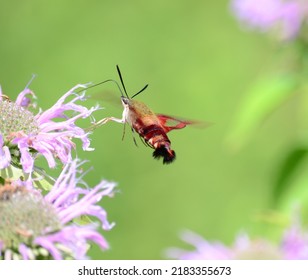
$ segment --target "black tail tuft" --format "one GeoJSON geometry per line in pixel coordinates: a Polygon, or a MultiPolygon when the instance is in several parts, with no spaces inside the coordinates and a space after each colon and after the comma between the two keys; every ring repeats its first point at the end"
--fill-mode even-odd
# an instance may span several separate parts
{"type": "Polygon", "coordinates": [[[156,159],[161,159],[159,158],[163,157],[163,164],[168,164],[172,163],[175,159],[176,156],[174,151],[163,146],[162,146],[158,148],[153,152],[153,157],[156,159]]]}

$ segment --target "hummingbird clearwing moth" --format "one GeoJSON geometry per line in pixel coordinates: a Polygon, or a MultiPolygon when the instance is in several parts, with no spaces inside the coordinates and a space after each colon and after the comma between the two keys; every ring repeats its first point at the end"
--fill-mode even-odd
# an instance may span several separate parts
{"type": "Polygon", "coordinates": [[[172,130],[177,129],[181,129],[189,125],[199,123],[195,121],[185,120],[171,116],[154,113],[145,103],[132,99],[135,97],[147,88],[148,84],[146,85],[138,92],[131,97],[128,96],[120,70],[118,65],[116,66],[125,95],[123,93],[118,83],[114,80],[110,79],[94,85],[94,86],[111,81],[116,83],[121,93],[121,101],[124,109],[122,114],[122,118],[108,117],[101,120],[93,124],[92,128],[96,128],[110,121],[126,124],[129,124],[133,131],[134,131],[139,135],[146,145],[154,149],[153,156],[156,159],[163,158],[163,164],[168,164],[173,162],[176,157],[175,151],[171,149],[171,142],[167,134],[172,130]]]}

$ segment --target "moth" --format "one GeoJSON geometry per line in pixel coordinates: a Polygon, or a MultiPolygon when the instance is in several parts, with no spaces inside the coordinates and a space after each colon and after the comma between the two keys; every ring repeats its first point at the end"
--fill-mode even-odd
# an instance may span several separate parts
{"type": "Polygon", "coordinates": [[[132,131],[137,133],[146,145],[154,149],[153,156],[156,159],[163,158],[163,164],[170,164],[175,160],[176,156],[175,151],[171,149],[171,142],[167,134],[174,129],[181,129],[196,122],[194,121],[185,120],[162,114],[155,114],[145,103],[132,99],[135,97],[147,88],[148,84],[146,85],[139,91],[130,98],[127,93],[121,73],[118,64],[116,67],[125,95],[123,93],[118,83],[114,80],[110,79],[100,83],[99,84],[109,81],[115,82],[120,90],[121,94],[121,101],[124,109],[122,114],[122,118],[108,117],[101,120],[94,124],[95,127],[100,126],[110,121],[113,121],[119,123],[127,124],[131,127],[132,131]]]}

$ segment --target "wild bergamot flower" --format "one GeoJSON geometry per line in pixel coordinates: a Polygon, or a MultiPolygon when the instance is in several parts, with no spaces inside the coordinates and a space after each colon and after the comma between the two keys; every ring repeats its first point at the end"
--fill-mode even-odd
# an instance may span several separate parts
{"type": "Polygon", "coordinates": [[[231,0],[231,9],[238,19],[242,22],[244,27],[248,27],[256,29],[262,32],[277,31],[278,37],[284,40],[290,40],[295,38],[300,32],[308,18],[308,5],[306,0],[231,0]]]}
{"type": "Polygon", "coordinates": [[[193,250],[185,250],[177,248],[171,248],[167,250],[167,256],[174,259],[193,260],[227,260],[236,259],[240,260],[249,259],[253,260],[260,259],[268,260],[270,259],[293,260],[308,260],[308,233],[303,230],[299,222],[292,225],[285,233],[279,245],[277,245],[270,241],[262,238],[252,239],[246,234],[239,235],[232,246],[227,246],[219,242],[210,242],[194,232],[186,231],[182,233],[181,238],[186,242],[195,247],[193,250]]]}
{"type": "Polygon", "coordinates": [[[65,166],[61,174],[50,191],[44,197],[39,191],[28,186],[16,181],[12,183],[7,180],[0,190],[0,259],[83,259],[87,258],[87,252],[89,248],[89,242],[93,242],[99,245],[103,250],[108,248],[108,244],[104,238],[97,230],[97,224],[100,224],[103,230],[110,230],[114,225],[108,222],[106,212],[102,207],[97,204],[104,196],[112,196],[114,192],[115,183],[103,181],[92,189],[79,187],[80,184],[85,185],[81,178],[77,178],[77,174],[79,166],[76,160],[65,166]],[[94,217],[97,223],[78,224],[75,220],[86,215],[94,217]]]}
{"type": "Polygon", "coordinates": [[[84,150],[91,150],[90,143],[87,132],[75,124],[76,120],[89,117],[98,107],[88,109],[76,103],[84,99],[84,93],[78,95],[75,90],[86,87],[82,85],[77,85],[62,96],[52,107],[45,111],[41,111],[34,115],[30,109],[31,105],[29,96],[35,97],[34,93],[27,88],[20,93],[15,102],[10,100],[0,92],[0,171],[13,166],[20,168],[26,173],[31,173],[34,168],[34,161],[38,155],[42,155],[47,161],[50,168],[56,167],[56,157],[64,164],[71,160],[71,152],[75,145],[72,139],[77,138],[82,141],[82,146],[84,150]],[[67,114],[72,113],[71,117],[67,114]]]}

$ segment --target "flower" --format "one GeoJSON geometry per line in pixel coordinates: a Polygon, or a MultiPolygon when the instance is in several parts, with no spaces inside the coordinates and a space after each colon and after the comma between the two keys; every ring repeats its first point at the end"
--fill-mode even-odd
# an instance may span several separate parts
{"type": "Polygon", "coordinates": [[[89,248],[89,242],[93,242],[97,244],[104,250],[108,248],[108,244],[105,239],[97,230],[98,223],[78,224],[76,220],[80,219],[86,215],[93,217],[98,221],[103,230],[109,230],[115,225],[107,221],[107,213],[102,207],[97,204],[102,198],[107,196],[111,197],[114,193],[115,183],[103,181],[92,189],[76,186],[84,183],[81,178],[77,178],[77,174],[80,164],[75,160],[65,166],[61,174],[50,191],[44,196],[37,190],[17,182],[11,183],[7,181],[0,189],[0,259],[54,259],[58,260],[63,259],[87,259],[86,254],[89,248]]]}
{"type": "Polygon", "coordinates": [[[301,227],[299,222],[298,222],[292,226],[285,234],[281,244],[282,251],[284,252],[284,258],[287,259],[292,259],[307,260],[308,258],[308,232],[304,232],[301,227]]]}
{"type": "Polygon", "coordinates": [[[308,6],[306,0],[231,0],[231,10],[242,23],[244,27],[254,28],[262,32],[267,32],[271,30],[278,30],[279,37],[284,40],[290,40],[295,38],[300,31],[303,24],[307,19],[308,15],[308,6]]]}
{"type": "Polygon", "coordinates": [[[265,239],[252,239],[246,234],[240,234],[236,239],[232,246],[227,246],[219,242],[209,242],[199,235],[189,231],[182,232],[182,234],[180,238],[196,248],[190,251],[177,248],[169,248],[166,253],[168,257],[176,259],[189,260],[229,260],[236,259],[240,260],[247,259],[262,259],[266,260],[271,259],[300,260],[308,260],[308,233],[303,231],[300,225],[296,224],[286,231],[279,246],[276,245],[265,239]]]}
{"type": "Polygon", "coordinates": [[[14,166],[20,168],[26,173],[31,173],[34,169],[34,161],[38,155],[42,155],[47,161],[50,168],[55,168],[57,157],[64,164],[71,160],[71,152],[75,145],[72,139],[77,138],[82,141],[82,146],[84,150],[91,150],[90,143],[87,132],[75,124],[76,120],[89,117],[98,107],[93,107],[89,109],[76,103],[83,100],[85,93],[80,94],[74,93],[77,89],[86,87],[83,85],[77,85],[62,96],[52,107],[45,111],[41,111],[35,115],[30,111],[31,104],[29,96],[35,97],[34,93],[27,88],[20,93],[15,102],[11,101],[0,92],[0,170],[14,166]],[[66,116],[69,111],[73,112],[73,116],[66,116]]]}
{"type": "Polygon", "coordinates": [[[193,251],[188,251],[177,248],[171,248],[167,250],[167,256],[171,258],[180,259],[200,260],[203,259],[230,259],[231,255],[231,250],[219,242],[210,243],[197,234],[190,231],[184,231],[181,235],[181,239],[193,246],[197,249],[193,251]]]}

